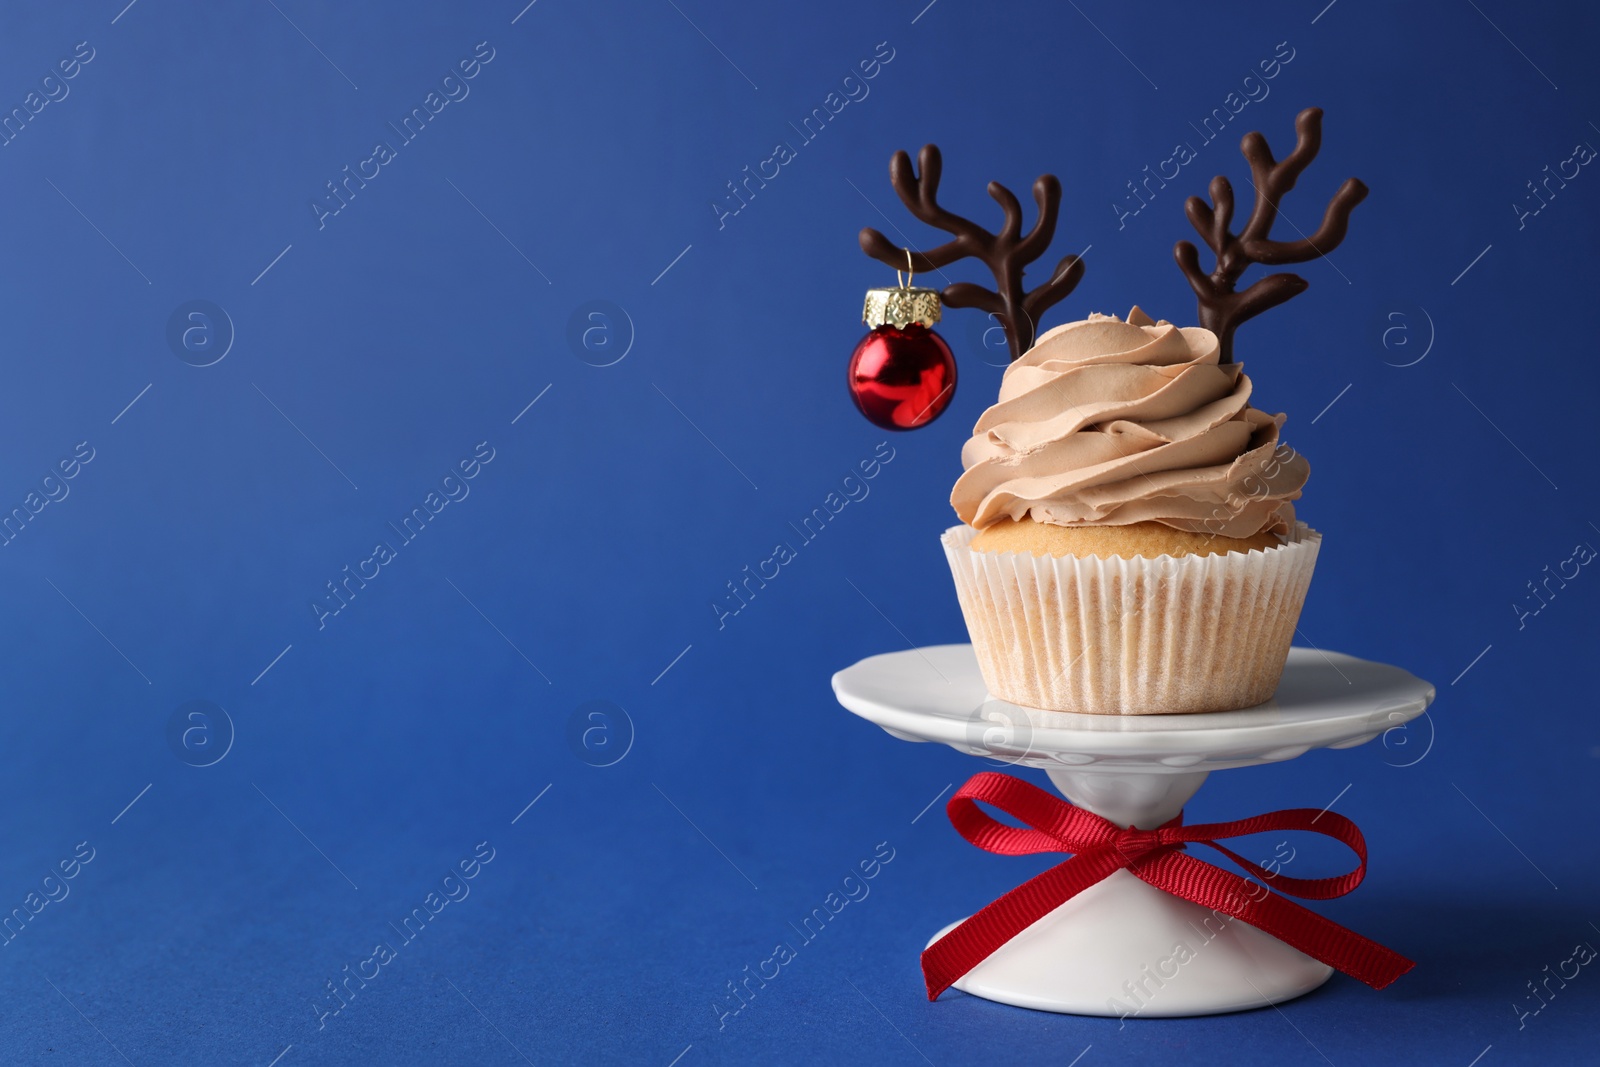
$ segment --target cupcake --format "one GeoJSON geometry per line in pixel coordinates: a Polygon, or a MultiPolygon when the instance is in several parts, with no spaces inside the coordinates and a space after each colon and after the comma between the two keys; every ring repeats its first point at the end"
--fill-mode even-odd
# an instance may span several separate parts
{"type": "Polygon", "coordinates": [[[1239,363],[1220,361],[1220,339],[1210,330],[1154,321],[1135,307],[1125,320],[1100,314],[1050,330],[1006,369],[996,404],[983,412],[962,452],[964,470],[950,497],[961,522],[942,537],[981,672],[992,695],[1041,709],[1109,715],[1222,711],[1267,701],[1278,685],[1315,563],[1321,536],[1296,519],[1294,507],[1310,470],[1305,460],[1278,439],[1285,418],[1250,407],[1252,384],[1239,363]]]}

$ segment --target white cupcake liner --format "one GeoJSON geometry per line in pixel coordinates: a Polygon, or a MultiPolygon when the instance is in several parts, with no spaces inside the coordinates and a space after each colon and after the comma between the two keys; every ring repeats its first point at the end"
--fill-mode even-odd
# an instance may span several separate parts
{"type": "Polygon", "coordinates": [[[983,677],[992,696],[1028,707],[1092,714],[1154,714],[1232,710],[1262,703],[1276,691],[1317,558],[1321,535],[1300,522],[1286,543],[1272,548],[1204,556],[1115,558],[1037,557],[1027,553],[989,553],[969,548],[976,531],[964,524],[950,528],[941,537],[983,677]]]}

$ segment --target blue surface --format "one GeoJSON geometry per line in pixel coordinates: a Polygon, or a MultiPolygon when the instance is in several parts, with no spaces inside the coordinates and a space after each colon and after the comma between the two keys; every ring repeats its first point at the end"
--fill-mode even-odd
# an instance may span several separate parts
{"type": "Polygon", "coordinates": [[[1599,936],[1593,659],[1600,580],[1582,568],[1534,615],[1529,590],[1585,543],[1597,545],[1593,304],[1600,178],[1582,166],[1535,215],[1527,184],[1596,141],[1596,11],[1579,5],[1302,3],[1203,16],[1193,5],[657,2],[342,5],[114,1],[0,15],[0,106],[25,108],[0,149],[6,270],[0,504],[37,511],[0,550],[4,598],[0,905],[32,911],[0,950],[0,1060],[22,1063],[738,1063],[831,1062],[1560,1063],[1590,1058],[1600,978],[1580,969],[1535,1016],[1529,990],[1599,936]],[[1364,887],[1318,909],[1417,959],[1416,971],[1381,993],[1342,977],[1280,1011],[1136,1024],[1029,1013],[955,994],[925,1002],[916,955],[929,933],[1018,883],[1047,861],[992,858],[965,845],[928,803],[981,765],[952,751],[897,743],[833,703],[829,674],[874,652],[963,638],[938,542],[963,437],[998,385],[970,311],[948,316],[963,378],[950,412],[930,429],[892,439],[873,479],[735,616],[711,606],[881,446],[842,389],[863,288],[891,281],[854,246],[861,225],[913,227],[887,187],[890,152],[940,142],[950,206],[992,220],[982,184],[1058,172],[1068,193],[1054,255],[1089,247],[1087,279],[1047,322],[1131,307],[1190,322],[1194,304],[1169,250],[1190,233],[1180,203],[1222,169],[1243,186],[1237,136],[1259,127],[1282,151],[1301,106],[1327,110],[1325,149],[1285,212],[1305,229],[1348,174],[1373,187],[1333,261],[1306,266],[1310,292],[1240,330],[1239,354],[1314,472],[1301,511],[1327,538],[1301,630],[1316,645],[1401,664],[1441,688],[1431,718],[1384,744],[1215,776],[1189,810],[1206,821],[1332,801],[1366,830],[1374,860],[1364,887]],[[715,1008],[805,915],[848,888],[854,899],[735,1015],[715,1008]],[[726,192],[832,94],[837,113],[734,215],[726,192]],[[1121,198],[1184,139],[1199,157],[1135,215],[1121,198]],[[1191,123],[1263,86],[1217,142],[1202,145],[1191,123]],[[326,984],[368,974],[336,1015],[326,984]],[[1268,83],[1244,79],[1274,55],[1287,55],[1268,83]],[[409,543],[389,527],[422,507],[409,543]]]}

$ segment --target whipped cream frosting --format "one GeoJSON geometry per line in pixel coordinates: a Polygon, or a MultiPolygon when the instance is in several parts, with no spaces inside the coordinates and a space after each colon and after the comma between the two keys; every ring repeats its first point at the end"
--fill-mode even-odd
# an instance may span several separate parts
{"type": "Polygon", "coordinates": [[[1285,415],[1269,415],[1248,405],[1253,385],[1239,363],[1219,364],[1219,339],[1209,330],[1153,321],[1136,306],[1125,320],[1099,314],[1051,329],[1005,371],[997,403],[983,412],[961,454],[965,471],[953,489],[950,501],[963,522],[980,529],[1007,517],[1070,526],[1160,522],[1178,529],[1234,537],[1293,529],[1294,505],[1309,474],[1307,461],[1277,440],[1285,415]]]}

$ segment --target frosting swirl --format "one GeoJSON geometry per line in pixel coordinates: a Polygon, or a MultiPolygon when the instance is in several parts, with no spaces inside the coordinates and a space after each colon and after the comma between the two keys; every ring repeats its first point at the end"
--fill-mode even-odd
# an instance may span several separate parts
{"type": "Polygon", "coordinates": [[[1238,363],[1219,364],[1219,341],[1210,330],[1155,322],[1135,306],[1126,320],[1099,314],[1051,329],[1005,371],[997,402],[982,414],[961,453],[965,471],[952,490],[951,503],[964,523],[980,529],[1007,517],[1070,526],[1160,522],[1178,529],[1234,537],[1292,530],[1295,521],[1292,501],[1299,498],[1310,469],[1304,458],[1277,441],[1285,415],[1269,415],[1248,405],[1252,384],[1238,363]]]}

